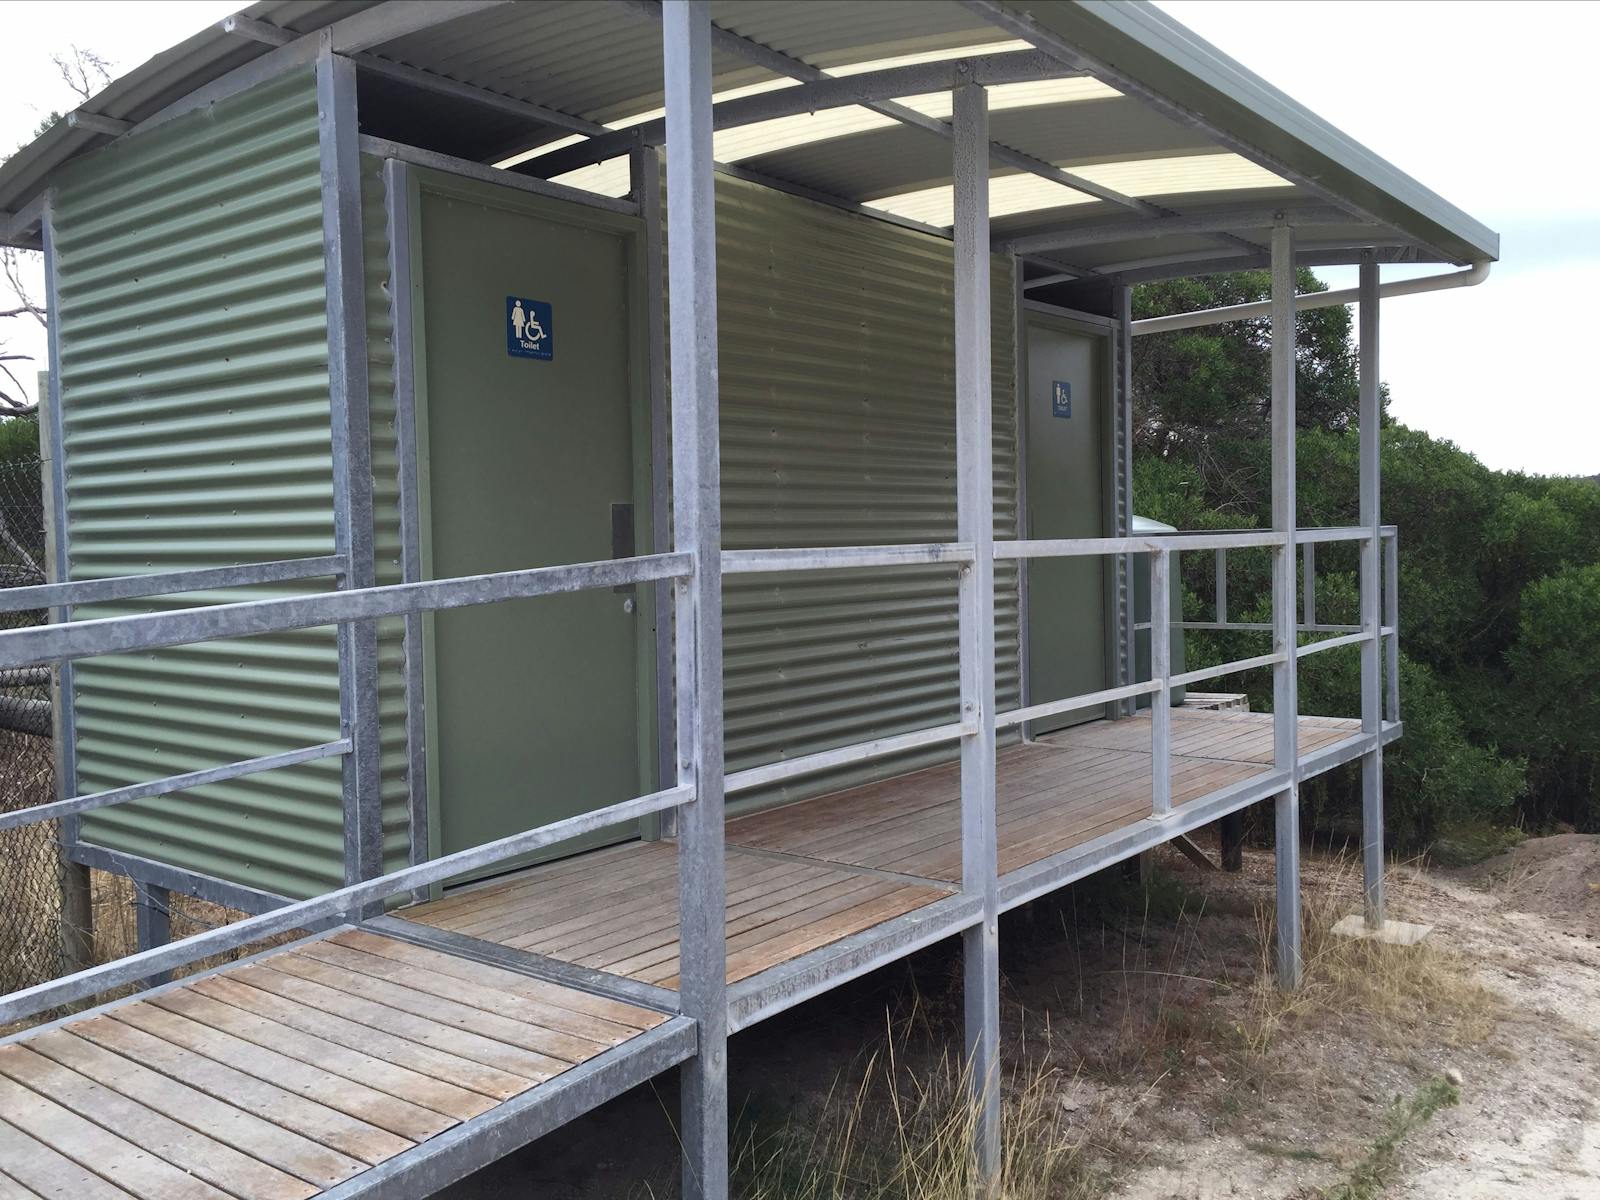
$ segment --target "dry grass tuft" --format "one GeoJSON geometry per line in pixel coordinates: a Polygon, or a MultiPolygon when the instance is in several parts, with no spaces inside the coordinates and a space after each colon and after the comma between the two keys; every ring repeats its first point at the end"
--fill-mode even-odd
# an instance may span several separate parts
{"type": "MultiPolygon", "coordinates": [[[[811,1121],[793,1118],[772,1129],[747,1131],[735,1150],[736,1193],[754,1200],[968,1200],[980,1191],[973,1149],[976,1120],[968,1071],[948,1055],[929,1068],[915,1069],[906,1062],[904,1029],[891,1029],[886,1049],[867,1060],[851,1085],[838,1080],[811,1121]]],[[[1107,1180],[1093,1165],[1089,1151],[1097,1122],[1071,1127],[1057,1098],[1063,1080],[1054,1069],[1038,1067],[1013,1072],[1002,1088],[1002,1164],[1000,1193],[1007,1200],[1093,1200],[1105,1194],[1107,1180]]]]}
{"type": "Polygon", "coordinates": [[[1329,877],[1304,893],[1302,925],[1303,985],[1291,994],[1278,989],[1275,966],[1276,914],[1265,906],[1256,915],[1259,966],[1245,996],[1245,1015],[1238,1028],[1246,1065],[1264,1071],[1269,1050],[1286,1027],[1315,1019],[1362,1019],[1370,1024],[1374,1035],[1390,1046],[1400,1046],[1425,1027],[1431,1040],[1454,1048],[1484,1043],[1504,1011],[1503,1000],[1474,980],[1469,964],[1431,940],[1407,947],[1333,934],[1333,927],[1342,916],[1359,909],[1361,898],[1360,864],[1351,858],[1338,863],[1329,877]]]}

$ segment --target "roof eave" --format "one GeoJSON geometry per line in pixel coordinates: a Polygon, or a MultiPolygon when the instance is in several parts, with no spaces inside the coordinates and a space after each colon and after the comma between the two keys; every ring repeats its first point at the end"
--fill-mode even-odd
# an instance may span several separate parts
{"type": "Polygon", "coordinates": [[[1378,221],[1446,252],[1452,260],[1462,263],[1499,259],[1499,235],[1335,128],[1150,4],[1111,0],[1030,0],[1026,10],[1005,0],[967,0],[967,4],[1026,37],[1030,28],[1047,42],[1056,39],[1111,85],[1156,100],[1179,117],[1197,121],[1272,169],[1283,169],[1378,221]]]}

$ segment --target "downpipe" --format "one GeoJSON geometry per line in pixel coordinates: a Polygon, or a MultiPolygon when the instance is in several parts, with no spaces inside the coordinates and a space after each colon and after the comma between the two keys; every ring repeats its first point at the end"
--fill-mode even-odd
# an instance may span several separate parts
{"type": "MultiPolygon", "coordinates": [[[[1144,319],[1131,322],[1131,334],[1135,336],[1193,328],[1271,315],[1271,301],[1262,301],[1144,319]]],[[[1465,269],[1447,274],[1394,281],[1380,285],[1379,296],[1383,299],[1475,286],[1488,278],[1493,262],[1484,259],[1465,269]]],[[[1296,312],[1359,302],[1359,288],[1349,288],[1336,291],[1305,293],[1294,298],[1296,312]]]]}

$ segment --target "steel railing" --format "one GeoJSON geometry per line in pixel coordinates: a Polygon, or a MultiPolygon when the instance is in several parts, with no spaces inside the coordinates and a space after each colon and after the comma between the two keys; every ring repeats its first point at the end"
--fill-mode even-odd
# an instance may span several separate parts
{"type": "MultiPolygon", "coordinates": [[[[692,554],[666,553],[439,580],[385,585],[68,622],[0,632],[0,669],[71,661],[106,654],[406,615],[639,583],[688,580],[695,569],[692,554]]],[[[358,882],[0,998],[1,1025],[297,928],[358,915],[373,904],[599,830],[696,802],[693,786],[680,784],[358,882]]],[[[1255,530],[1108,538],[996,541],[995,560],[1145,554],[1151,557],[1151,620],[1137,627],[1151,633],[1151,678],[998,713],[994,725],[1004,729],[1067,712],[1152,696],[1152,816],[1171,814],[1171,690],[1189,683],[1286,661],[1278,652],[1173,674],[1170,668],[1170,630],[1198,624],[1172,619],[1169,582],[1182,552],[1214,550],[1218,557],[1217,620],[1205,627],[1255,629],[1227,621],[1225,557],[1229,549],[1266,547],[1287,554],[1290,540],[1282,533],[1255,530]]],[[[345,563],[338,555],[218,568],[43,585],[0,594],[0,611],[182,594],[263,583],[344,577],[345,563]]],[[[338,739],[104,791],[79,795],[0,815],[0,831],[353,751],[349,733],[338,739]]],[[[975,551],[969,542],[900,545],[723,551],[719,561],[724,575],[972,563],[975,551]]],[[[977,735],[979,723],[967,720],[909,731],[738,771],[725,777],[726,794],[977,735]]],[[[1384,527],[1383,628],[1303,626],[1340,635],[1295,649],[1296,657],[1381,637],[1389,650],[1389,720],[1398,720],[1396,542],[1393,527],[1384,527]]],[[[1367,529],[1300,530],[1295,544],[1369,540],[1367,529]]]]}

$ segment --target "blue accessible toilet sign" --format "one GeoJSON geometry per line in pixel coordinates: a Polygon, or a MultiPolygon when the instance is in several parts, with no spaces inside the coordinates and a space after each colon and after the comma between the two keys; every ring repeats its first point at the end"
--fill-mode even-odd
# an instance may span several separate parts
{"type": "Polygon", "coordinates": [[[553,311],[551,303],[522,297],[506,296],[506,326],[507,348],[509,356],[548,360],[553,359],[553,311]]]}
{"type": "Polygon", "coordinates": [[[1070,382],[1057,380],[1052,383],[1052,415],[1057,418],[1065,418],[1070,419],[1072,415],[1072,394],[1070,382]]]}

